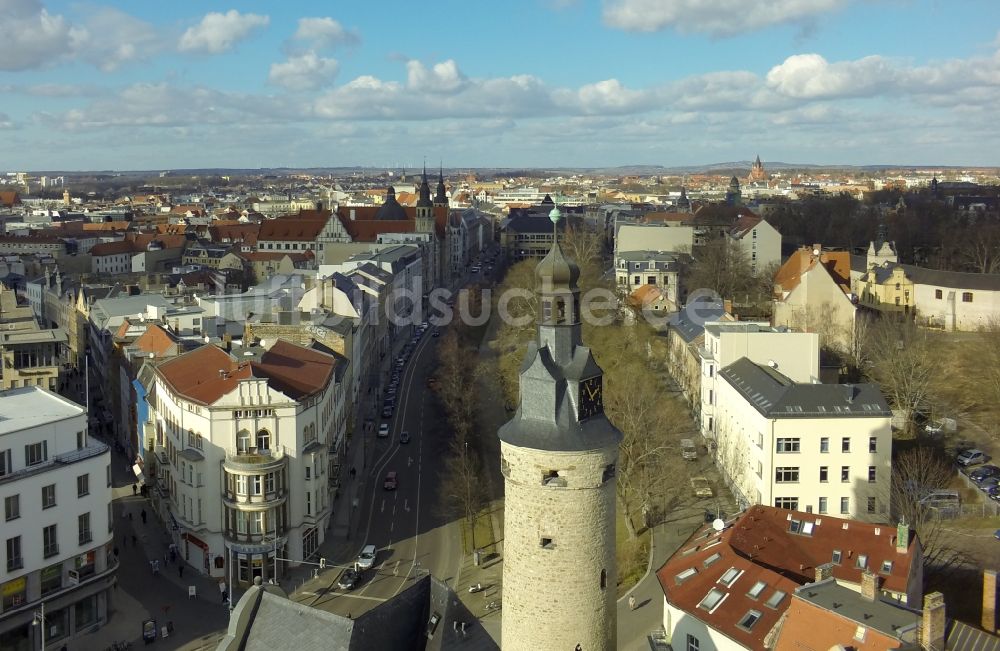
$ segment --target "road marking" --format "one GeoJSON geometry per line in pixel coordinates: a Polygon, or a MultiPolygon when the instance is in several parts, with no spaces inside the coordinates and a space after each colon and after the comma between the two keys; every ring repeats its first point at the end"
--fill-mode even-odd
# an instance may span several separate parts
{"type": "Polygon", "coordinates": [[[393,531],[394,527],[394,521],[391,521],[390,524],[390,533],[393,531]]]}
{"type": "Polygon", "coordinates": [[[398,571],[399,565],[401,561],[397,560],[394,565],[393,570],[393,576],[398,576],[398,571]]]}
{"type": "Polygon", "coordinates": [[[409,467],[411,466],[413,462],[413,458],[412,457],[408,457],[407,460],[407,467],[409,467]]]}
{"type": "Polygon", "coordinates": [[[384,513],[385,505],[385,500],[383,499],[381,503],[380,513],[384,513]]]}
{"type": "Polygon", "coordinates": [[[340,597],[345,598],[349,598],[365,600],[377,602],[384,602],[388,599],[375,597],[365,596],[361,594],[352,593],[344,592],[335,593],[340,597]]]}
{"type": "Polygon", "coordinates": [[[409,506],[408,505],[408,500],[406,499],[404,499],[404,511],[409,512],[410,510],[409,506]]]}
{"type": "Polygon", "coordinates": [[[396,507],[394,503],[392,511],[392,515],[394,516],[396,512],[396,507]]]}

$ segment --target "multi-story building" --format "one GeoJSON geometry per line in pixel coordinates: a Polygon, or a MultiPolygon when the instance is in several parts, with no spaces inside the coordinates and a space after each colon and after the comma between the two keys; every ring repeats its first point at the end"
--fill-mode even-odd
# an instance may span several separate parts
{"type": "Polygon", "coordinates": [[[819,362],[819,339],[817,334],[792,332],[785,328],[775,328],[766,323],[748,322],[716,321],[705,324],[703,345],[699,350],[701,361],[701,388],[700,409],[701,431],[705,437],[711,439],[715,437],[715,411],[721,378],[720,370],[742,358],[776,369],[794,382],[803,383],[818,382],[820,377],[819,362]]]}
{"type": "Polygon", "coordinates": [[[760,217],[748,212],[739,216],[729,233],[732,240],[737,243],[750,265],[751,273],[756,276],[760,272],[781,264],[781,234],[771,225],[760,217]]]}
{"type": "Polygon", "coordinates": [[[619,291],[628,295],[646,285],[652,285],[658,288],[665,297],[675,305],[680,305],[684,299],[684,293],[681,288],[681,272],[686,255],[662,251],[641,250],[616,253],[615,262],[616,285],[619,291]]]}
{"type": "Polygon", "coordinates": [[[37,386],[0,391],[0,499],[5,503],[1,531],[3,561],[0,567],[0,648],[18,651],[39,648],[41,630],[32,624],[44,603],[44,631],[46,644],[57,643],[100,626],[108,619],[117,563],[113,551],[110,448],[88,437],[86,411],[78,405],[37,386]]]}
{"type": "Polygon", "coordinates": [[[820,514],[835,514],[870,521],[885,521],[888,515],[891,462],[891,410],[877,387],[870,384],[837,385],[796,383],[776,368],[755,363],[744,357],[721,369],[715,408],[716,461],[740,505],[762,504],[820,514]]]}
{"type": "Polygon", "coordinates": [[[775,277],[773,312],[772,323],[777,326],[786,326],[808,332],[819,333],[821,346],[830,349],[845,349],[853,343],[855,335],[856,300],[851,288],[851,255],[845,251],[825,251],[820,243],[808,247],[802,247],[791,255],[780,267],[775,277]]]}
{"type": "Polygon", "coordinates": [[[143,469],[155,484],[154,495],[162,496],[155,505],[164,519],[175,525],[175,540],[187,562],[204,573],[244,584],[259,576],[265,580],[279,576],[281,565],[275,558],[302,560],[313,558],[324,539],[332,511],[327,459],[332,440],[342,426],[334,416],[342,412],[344,394],[339,375],[345,359],[278,339],[267,348],[240,349],[232,354],[209,344],[155,366],[147,387],[150,403],[147,445],[155,450],[143,469]]]}

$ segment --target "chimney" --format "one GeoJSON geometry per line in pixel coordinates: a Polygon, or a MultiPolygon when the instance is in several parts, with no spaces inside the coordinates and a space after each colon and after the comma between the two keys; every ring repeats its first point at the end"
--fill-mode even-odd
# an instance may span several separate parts
{"type": "Polygon", "coordinates": [[[827,563],[820,565],[815,568],[815,582],[819,582],[823,581],[832,577],[832,563],[827,563]]]}
{"type": "Polygon", "coordinates": [[[873,603],[877,598],[879,593],[879,588],[880,578],[873,572],[869,570],[865,570],[862,574],[861,581],[861,594],[862,598],[873,603]]]}
{"type": "Polygon", "coordinates": [[[724,308],[724,312],[727,314],[732,314],[732,300],[730,299],[724,299],[723,304],[724,308]]]}
{"type": "Polygon", "coordinates": [[[907,553],[909,546],[910,530],[908,525],[904,520],[899,522],[897,526],[896,545],[896,551],[899,553],[907,553]]]}
{"type": "Polygon", "coordinates": [[[997,570],[985,570],[983,577],[983,592],[982,615],[981,627],[988,632],[998,632],[996,609],[997,605],[997,570]]]}
{"type": "Polygon", "coordinates": [[[940,592],[934,592],[924,597],[923,610],[919,634],[919,645],[925,651],[944,651],[946,617],[944,597],[940,592]]]}

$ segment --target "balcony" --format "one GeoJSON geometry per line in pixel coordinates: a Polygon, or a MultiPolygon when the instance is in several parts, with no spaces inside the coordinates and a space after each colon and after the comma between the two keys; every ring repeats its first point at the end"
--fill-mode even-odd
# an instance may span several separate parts
{"type": "Polygon", "coordinates": [[[256,511],[273,508],[282,504],[287,501],[287,490],[282,488],[274,491],[267,491],[260,494],[243,494],[230,491],[224,491],[222,496],[226,507],[233,508],[244,511],[256,511]]]}
{"type": "Polygon", "coordinates": [[[257,473],[281,467],[285,462],[286,453],[282,445],[271,449],[263,450],[252,448],[245,452],[226,453],[224,468],[228,471],[257,473]]]}

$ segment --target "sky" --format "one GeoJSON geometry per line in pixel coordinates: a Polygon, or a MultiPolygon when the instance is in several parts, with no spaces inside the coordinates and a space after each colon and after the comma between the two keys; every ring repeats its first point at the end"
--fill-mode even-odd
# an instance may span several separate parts
{"type": "Polygon", "coordinates": [[[684,166],[753,159],[793,163],[999,166],[1000,137],[1000,1],[991,0],[471,0],[332,2],[175,0],[168,2],[0,0],[0,170],[131,170],[337,166],[414,167],[426,160],[431,167],[605,167],[625,165],[684,166]]]}

